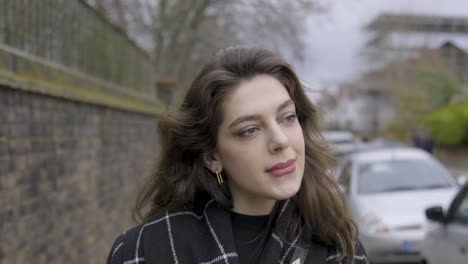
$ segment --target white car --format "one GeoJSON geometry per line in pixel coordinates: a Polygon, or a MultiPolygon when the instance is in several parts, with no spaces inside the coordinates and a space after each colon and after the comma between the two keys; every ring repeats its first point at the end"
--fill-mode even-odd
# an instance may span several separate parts
{"type": "Polygon", "coordinates": [[[340,130],[328,130],[326,131],[322,131],[322,135],[324,138],[330,145],[333,152],[337,157],[341,157],[356,150],[358,146],[358,142],[355,139],[353,135],[350,131],[340,130]]]}
{"type": "Polygon", "coordinates": [[[458,185],[445,167],[428,153],[414,148],[383,148],[351,154],[342,164],[337,181],[347,197],[348,206],[359,229],[359,237],[367,252],[370,262],[418,262],[422,260],[421,251],[421,243],[424,236],[427,224],[424,210],[429,206],[449,203],[458,190],[458,185]]]}
{"type": "Polygon", "coordinates": [[[422,246],[422,253],[425,259],[424,263],[431,264],[443,263],[444,264],[453,264],[468,263],[468,182],[460,191],[451,204],[448,210],[444,210],[442,206],[431,207],[426,210],[426,216],[431,222],[422,246]]]}

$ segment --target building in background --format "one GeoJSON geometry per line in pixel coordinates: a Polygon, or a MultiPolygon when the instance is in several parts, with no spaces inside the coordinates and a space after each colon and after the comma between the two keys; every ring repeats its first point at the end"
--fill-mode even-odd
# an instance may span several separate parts
{"type": "Polygon", "coordinates": [[[460,17],[436,16],[409,14],[381,14],[369,23],[365,28],[370,34],[370,38],[367,44],[366,48],[370,55],[370,58],[384,64],[395,59],[406,59],[409,57],[419,56],[421,50],[431,50],[440,54],[444,59],[445,64],[450,72],[454,75],[463,87],[460,93],[464,95],[468,95],[468,18],[460,17]]]}
{"type": "Polygon", "coordinates": [[[435,63],[444,65],[450,74],[462,85],[460,90],[453,100],[463,100],[468,98],[468,18],[399,14],[380,14],[364,28],[369,34],[369,39],[363,51],[374,68],[356,79],[341,85],[339,91],[333,94],[326,94],[319,104],[323,118],[323,124],[326,128],[339,129],[348,129],[365,136],[372,136],[383,130],[388,123],[392,121],[396,114],[394,86],[405,84],[408,80],[407,73],[419,63],[435,63]]]}
{"type": "Polygon", "coordinates": [[[337,93],[332,95],[330,94],[326,96],[319,103],[319,107],[322,113],[323,119],[323,124],[326,128],[335,129],[343,129],[350,130],[362,136],[371,136],[383,129],[386,123],[393,119],[394,115],[393,101],[391,96],[388,96],[387,92],[381,89],[377,85],[373,85],[373,81],[378,81],[374,72],[364,75],[359,79],[343,84],[337,93]]]}

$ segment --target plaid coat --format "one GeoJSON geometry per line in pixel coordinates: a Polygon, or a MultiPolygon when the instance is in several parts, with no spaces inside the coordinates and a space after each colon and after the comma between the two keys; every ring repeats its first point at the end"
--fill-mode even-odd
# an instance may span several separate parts
{"type": "MultiPolygon", "coordinates": [[[[218,205],[214,200],[209,200],[201,210],[185,211],[170,213],[157,217],[145,224],[136,227],[122,234],[115,240],[107,260],[107,264],[164,264],[168,263],[185,264],[239,264],[232,231],[230,212],[218,205]]],[[[264,264],[288,264],[292,263],[296,264],[345,263],[345,258],[333,248],[327,247],[320,243],[314,241],[310,235],[302,234],[291,243],[281,240],[285,235],[293,209],[292,203],[288,200],[282,203],[280,214],[271,235],[267,240],[259,263],[264,264]],[[304,260],[303,256],[299,263],[294,252],[299,240],[303,241],[307,240],[312,242],[304,260]]],[[[360,243],[356,250],[356,264],[362,264],[367,263],[365,252],[360,243]]]]}

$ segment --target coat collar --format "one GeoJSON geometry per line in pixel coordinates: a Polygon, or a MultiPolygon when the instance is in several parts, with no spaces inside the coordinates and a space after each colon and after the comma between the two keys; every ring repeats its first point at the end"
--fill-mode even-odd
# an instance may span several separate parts
{"type": "MultiPolygon", "coordinates": [[[[267,239],[259,264],[269,264],[273,263],[288,264],[292,262],[291,259],[298,244],[306,247],[310,247],[310,251],[306,258],[306,262],[301,261],[300,264],[309,263],[326,263],[327,253],[327,247],[319,243],[313,241],[311,232],[306,231],[302,233],[291,242],[287,242],[283,238],[287,237],[287,231],[295,209],[294,202],[290,199],[280,202],[279,207],[279,214],[275,224],[271,233],[267,239]],[[312,251],[315,256],[310,256],[312,251]]],[[[205,220],[217,244],[219,249],[223,255],[229,252],[237,252],[235,245],[233,233],[232,229],[231,214],[230,210],[223,207],[213,200],[207,202],[203,213],[205,220]]],[[[227,263],[234,264],[239,264],[238,258],[230,258],[227,263]]]]}

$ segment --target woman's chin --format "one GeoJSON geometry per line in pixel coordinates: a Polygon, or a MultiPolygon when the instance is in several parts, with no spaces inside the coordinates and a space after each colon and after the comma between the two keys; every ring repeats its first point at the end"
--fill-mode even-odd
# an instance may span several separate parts
{"type": "Polygon", "coordinates": [[[300,188],[300,183],[298,184],[292,184],[285,186],[279,186],[272,195],[273,195],[275,200],[285,200],[290,198],[297,194],[300,188]]]}

